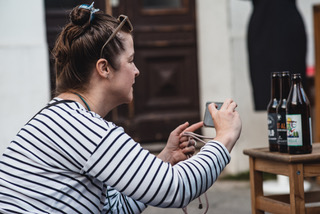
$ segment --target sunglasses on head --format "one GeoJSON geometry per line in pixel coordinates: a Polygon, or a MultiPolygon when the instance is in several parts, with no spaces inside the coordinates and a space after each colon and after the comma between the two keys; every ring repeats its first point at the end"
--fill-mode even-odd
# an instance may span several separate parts
{"type": "Polygon", "coordinates": [[[126,24],[126,26],[129,30],[129,32],[132,32],[133,31],[133,27],[128,17],[124,15],[120,15],[117,20],[120,22],[120,23],[113,33],[112,33],[108,39],[104,44],[101,49],[100,56],[100,58],[102,58],[103,52],[104,49],[107,44],[112,40],[125,24],[126,24]]]}

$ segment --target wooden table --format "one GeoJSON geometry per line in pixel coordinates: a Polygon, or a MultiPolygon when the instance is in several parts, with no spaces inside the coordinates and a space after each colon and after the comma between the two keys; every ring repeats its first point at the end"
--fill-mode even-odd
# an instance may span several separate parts
{"type": "Polygon", "coordinates": [[[311,154],[299,155],[290,155],[285,153],[273,152],[269,152],[268,148],[247,149],[242,152],[249,156],[250,171],[251,201],[252,213],[256,214],[264,213],[264,211],[272,213],[287,214],[320,213],[320,205],[314,202],[320,202],[320,191],[306,192],[305,194],[303,183],[305,177],[315,177],[320,176],[320,143],[315,143],[313,146],[313,151],[311,154]],[[263,172],[279,175],[289,176],[290,194],[276,195],[264,195],[263,190],[263,172]]]}

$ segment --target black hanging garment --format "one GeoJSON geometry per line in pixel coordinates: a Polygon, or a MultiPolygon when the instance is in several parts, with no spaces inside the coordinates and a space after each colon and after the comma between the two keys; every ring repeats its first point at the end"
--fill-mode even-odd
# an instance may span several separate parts
{"type": "Polygon", "coordinates": [[[255,106],[255,110],[266,110],[270,97],[271,91],[270,93],[271,72],[276,71],[289,71],[292,73],[301,73],[302,77],[302,80],[305,80],[307,42],[305,28],[302,18],[296,6],[295,0],[252,0],[253,4],[253,12],[249,22],[247,39],[249,58],[249,66],[255,106]]]}

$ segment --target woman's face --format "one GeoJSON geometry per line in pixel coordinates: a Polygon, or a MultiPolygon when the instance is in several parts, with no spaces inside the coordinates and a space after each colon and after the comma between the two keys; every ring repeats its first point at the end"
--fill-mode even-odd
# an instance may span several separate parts
{"type": "Polygon", "coordinates": [[[112,78],[111,82],[112,86],[111,90],[114,96],[119,103],[119,104],[128,103],[132,102],[133,96],[133,85],[135,82],[135,78],[139,75],[139,71],[136,67],[134,63],[134,50],[133,39],[131,34],[121,32],[121,36],[124,41],[124,50],[119,56],[117,60],[119,66],[117,70],[112,69],[112,78]]]}

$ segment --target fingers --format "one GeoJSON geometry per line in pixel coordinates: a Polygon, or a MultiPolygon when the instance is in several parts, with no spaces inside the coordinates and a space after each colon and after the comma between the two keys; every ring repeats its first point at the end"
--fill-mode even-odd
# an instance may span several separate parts
{"type": "Polygon", "coordinates": [[[234,112],[237,107],[237,103],[233,102],[229,105],[229,108],[227,108],[234,112]]]}
{"type": "Polygon", "coordinates": [[[182,149],[188,146],[189,142],[187,141],[183,141],[183,142],[179,144],[179,147],[182,149]]]}
{"type": "Polygon", "coordinates": [[[187,123],[186,121],[185,123],[178,126],[177,128],[172,131],[172,133],[176,135],[177,136],[179,136],[189,125],[188,121],[187,123]]]}
{"type": "Polygon", "coordinates": [[[179,144],[179,146],[183,154],[187,156],[187,158],[189,158],[194,154],[196,150],[195,145],[196,147],[196,142],[195,140],[191,138],[192,139],[188,139],[179,144]]]}
{"type": "Polygon", "coordinates": [[[180,144],[180,148],[182,149],[182,153],[186,155],[188,157],[190,157],[195,153],[196,149],[195,147],[196,141],[192,139],[193,140],[189,140],[184,142],[180,144]]]}
{"type": "Polygon", "coordinates": [[[196,141],[193,139],[189,139],[191,140],[183,141],[183,142],[179,144],[179,147],[182,149],[187,147],[191,147],[196,145],[196,141]]]}
{"type": "Polygon", "coordinates": [[[203,125],[203,121],[200,121],[200,122],[193,124],[184,130],[186,131],[193,132],[202,127],[203,125]]]}
{"type": "MultiPolygon", "coordinates": [[[[221,107],[220,110],[228,110],[235,111],[236,107],[237,107],[237,103],[232,100],[233,99],[228,98],[228,100],[227,98],[221,107]]],[[[209,109],[210,113],[212,112],[213,114],[216,110],[217,112],[216,106],[213,102],[211,105],[210,103],[209,109]]]]}
{"type": "Polygon", "coordinates": [[[233,99],[228,99],[226,102],[227,106],[226,109],[228,110],[235,111],[236,106],[237,108],[237,103],[232,100],[233,99]]]}
{"type": "MultiPolygon", "coordinates": [[[[184,128],[186,129],[182,131],[184,132],[180,132],[180,138],[182,137],[182,133],[185,132],[193,132],[202,127],[203,127],[203,121],[199,121],[201,122],[196,122],[198,123],[192,124],[191,126],[184,128]]],[[[180,141],[181,142],[182,142],[181,138],[180,141]]]]}
{"type": "Polygon", "coordinates": [[[188,136],[181,135],[179,139],[179,142],[184,142],[188,141],[189,136],[188,138],[188,136]]]}
{"type": "MultiPolygon", "coordinates": [[[[212,104],[209,104],[208,108],[211,115],[215,114],[213,113],[217,111],[218,111],[215,104],[214,103],[210,103],[212,104]]],[[[222,108],[224,104],[220,107],[222,108]]]]}
{"type": "Polygon", "coordinates": [[[182,150],[185,155],[186,155],[189,159],[195,152],[196,151],[194,146],[189,146],[191,147],[186,147],[182,150]]]}

